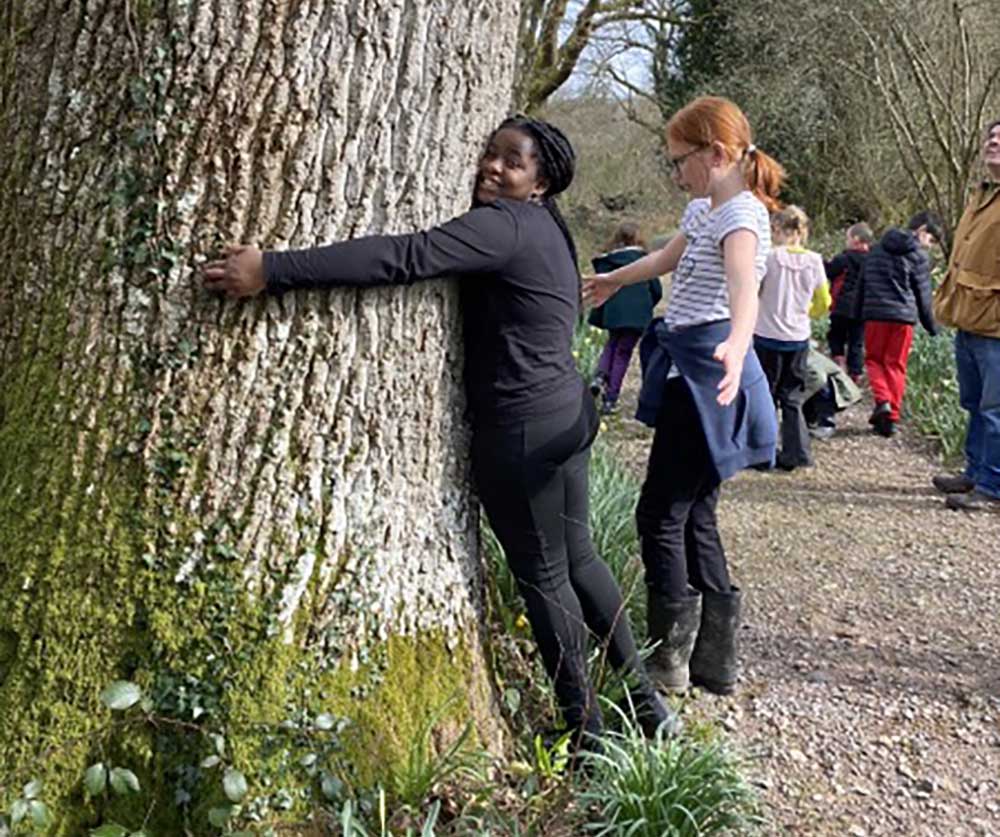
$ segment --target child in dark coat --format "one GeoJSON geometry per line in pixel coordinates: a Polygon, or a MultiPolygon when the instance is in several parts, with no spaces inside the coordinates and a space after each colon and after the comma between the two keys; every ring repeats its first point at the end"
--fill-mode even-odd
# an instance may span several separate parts
{"type": "MultiPolygon", "coordinates": [[[[589,323],[610,333],[591,385],[593,395],[603,397],[603,414],[609,414],[615,411],[622,383],[626,373],[636,344],[651,320],[653,310],[662,297],[662,289],[658,277],[653,277],[647,281],[625,287],[602,305],[592,310],[589,316],[589,323]]],[[[646,255],[645,243],[642,238],[638,224],[626,220],[618,228],[605,253],[591,260],[596,274],[608,273],[646,255]]]]}
{"type": "Polygon", "coordinates": [[[855,383],[859,381],[864,371],[864,326],[860,309],[861,300],[860,287],[863,264],[873,242],[872,229],[866,223],[856,223],[846,230],[846,249],[825,264],[826,275],[830,281],[833,304],[831,309],[828,342],[830,353],[834,361],[848,372],[855,383]]]}
{"type": "Polygon", "coordinates": [[[888,230],[866,259],[862,273],[861,313],[865,323],[865,365],[875,404],[870,422],[878,434],[889,437],[895,433],[906,384],[907,364],[913,338],[913,328],[918,319],[929,334],[936,334],[937,328],[932,314],[930,266],[927,250],[943,236],[942,220],[934,212],[924,211],[913,216],[905,230],[894,228],[888,230]]]}

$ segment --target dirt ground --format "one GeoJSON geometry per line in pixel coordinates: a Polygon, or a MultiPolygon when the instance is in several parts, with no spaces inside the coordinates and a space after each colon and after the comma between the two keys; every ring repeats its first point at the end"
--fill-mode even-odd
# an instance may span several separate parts
{"type": "MultiPolygon", "coordinates": [[[[929,480],[942,469],[929,446],[907,430],[890,440],[873,435],[867,426],[868,407],[861,403],[840,416],[836,437],[814,443],[816,467],[794,472],[744,472],[722,487],[720,526],[735,580],[744,590],[744,623],[740,634],[742,671],[738,692],[728,699],[696,692],[683,711],[717,720],[751,759],[750,770],[768,808],[769,834],[950,837],[1000,833],[1000,513],[966,515],[948,510],[929,480]]],[[[632,368],[623,397],[623,415],[610,421],[607,434],[624,461],[642,476],[652,432],[628,417],[634,405],[637,372],[632,368]]]]}

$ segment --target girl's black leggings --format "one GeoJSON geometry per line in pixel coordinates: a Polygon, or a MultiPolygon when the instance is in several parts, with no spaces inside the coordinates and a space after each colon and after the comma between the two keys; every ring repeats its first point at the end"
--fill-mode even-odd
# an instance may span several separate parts
{"type": "Polygon", "coordinates": [[[729,593],[731,586],[725,554],[718,530],[716,512],[720,484],[714,468],[699,414],[689,387],[681,376],[666,381],[664,402],[658,418],[647,470],[636,512],[647,586],[669,600],[680,601],[691,595],[691,590],[729,593]]]}
{"type": "Polygon", "coordinates": [[[497,427],[476,427],[473,440],[473,468],[478,492],[489,521],[500,542],[526,604],[528,619],[567,724],[572,728],[599,729],[602,719],[586,667],[587,630],[607,645],[607,658],[616,669],[638,669],[637,651],[620,591],[607,565],[595,553],[589,530],[588,470],[591,447],[599,421],[592,399],[585,396],[583,401],[551,415],[497,427]]]}

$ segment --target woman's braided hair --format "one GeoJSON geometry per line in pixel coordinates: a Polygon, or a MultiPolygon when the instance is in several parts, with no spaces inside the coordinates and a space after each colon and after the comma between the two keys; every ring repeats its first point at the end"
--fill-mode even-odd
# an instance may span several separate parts
{"type": "Polygon", "coordinates": [[[572,182],[575,172],[576,156],[570,141],[560,129],[550,123],[519,114],[506,119],[492,132],[491,136],[506,128],[518,129],[528,134],[535,144],[540,177],[548,184],[541,201],[549,212],[562,233],[572,256],[574,269],[577,265],[577,250],[572,236],[555,200],[555,196],[566,190],[572,182]]]}

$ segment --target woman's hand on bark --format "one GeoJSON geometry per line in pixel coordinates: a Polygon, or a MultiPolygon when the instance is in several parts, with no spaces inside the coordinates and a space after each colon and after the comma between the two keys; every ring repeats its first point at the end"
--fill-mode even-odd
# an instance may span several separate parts
{"type": "Polygon", "coordinates": [[[223,293],[229,298],[234,299],[259,295],[265,288],[266,284],[263,267],[263,254],[257,247],[250,245],[230,245],[224,249],[224,258],[208,262],[202,267],[203,285],[208,290],[223,293]]]}

